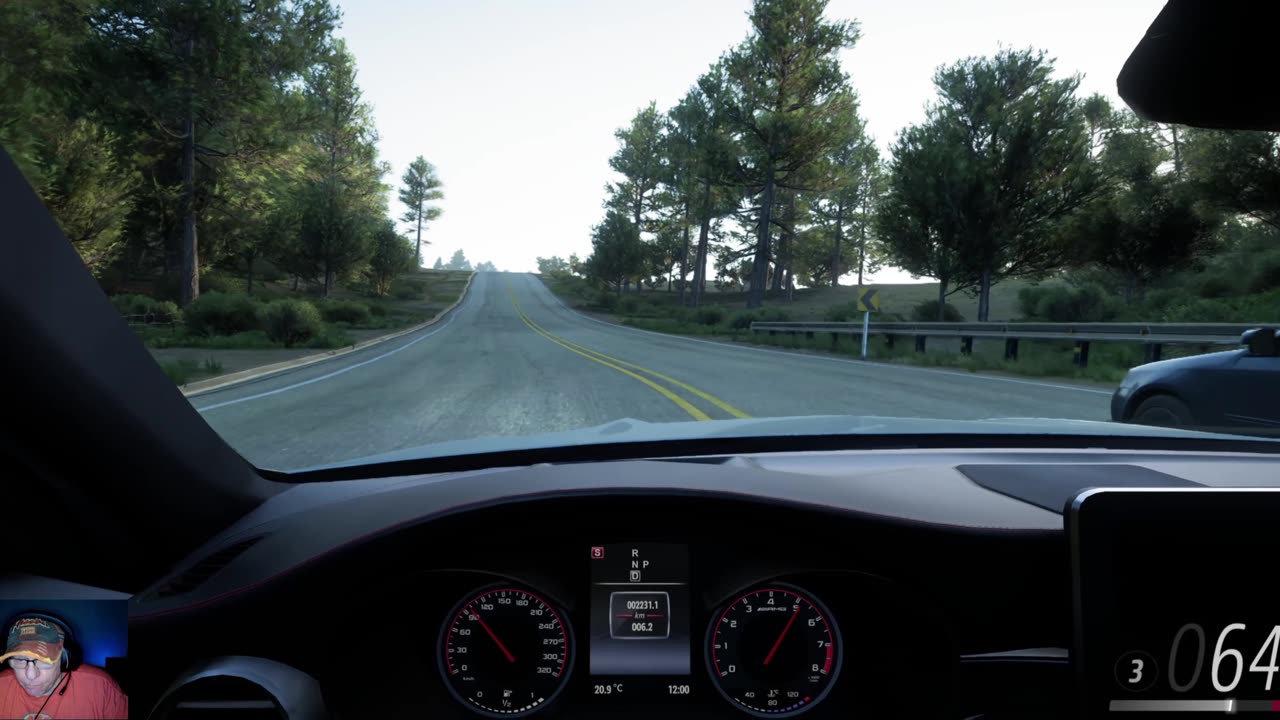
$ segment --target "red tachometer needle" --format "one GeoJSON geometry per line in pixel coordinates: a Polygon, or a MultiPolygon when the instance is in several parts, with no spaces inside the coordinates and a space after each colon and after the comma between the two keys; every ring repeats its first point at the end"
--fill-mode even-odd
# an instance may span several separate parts
{"type": "Polygon", "coordinates": [[[800,608],[798,603],[796,609],[790,618],[770,650],[764,661],[764,665],[769,665],[772,659],[777,651],[790,628],[798,615],[800,608]]]}
{"type": "Polygon", "coordinates": [[[472,615],[491,638],[502,652],[508,661],[514,663],[515,658],[491,629],[483,620],[479,615],[473,612],[472,615]]]}

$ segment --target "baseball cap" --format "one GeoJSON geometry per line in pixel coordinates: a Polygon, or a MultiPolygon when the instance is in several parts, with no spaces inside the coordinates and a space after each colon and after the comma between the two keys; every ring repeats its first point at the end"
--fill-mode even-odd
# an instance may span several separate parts
{"type": "Polygon", "coordinates": [[[55,624],[42,618],[28,617],[17,620],[11,627],[7,639],[6,651],[0,658],[0,663],[16,656],[25,656],[51,663],[58,662],[64,646],[64,632],[55,624]]]}

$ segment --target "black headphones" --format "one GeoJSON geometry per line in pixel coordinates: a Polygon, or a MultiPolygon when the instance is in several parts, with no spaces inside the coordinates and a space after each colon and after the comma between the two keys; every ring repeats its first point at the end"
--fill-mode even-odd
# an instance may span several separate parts
{"type": "Polygon", "coordinates": [[[38,618],[54,624],[63,632],[64,638],[60,660],[62,671],[70,671],[79,667],[83,658],[82,651],[69,624],[65,621],[55,616],[43,612],[31,611],[13,615],[4,624],[4,636],[7,642],[8,634],[19,620],[30,618],[38,618]]]}

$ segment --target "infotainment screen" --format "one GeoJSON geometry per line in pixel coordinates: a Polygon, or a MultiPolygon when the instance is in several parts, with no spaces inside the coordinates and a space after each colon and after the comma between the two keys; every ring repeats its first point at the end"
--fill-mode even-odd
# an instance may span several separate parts
{"type": "Polygon", "coordinates": [[[1190,489],[1108,490],[1084,491],[1068,509],[1066,523],[1071,546],[1076,638],[1074,652],[1083,716],[1091,718],[1123,713],[1165,717],[1178,714],[1280,712],[1280,489],[1190,489]]]}

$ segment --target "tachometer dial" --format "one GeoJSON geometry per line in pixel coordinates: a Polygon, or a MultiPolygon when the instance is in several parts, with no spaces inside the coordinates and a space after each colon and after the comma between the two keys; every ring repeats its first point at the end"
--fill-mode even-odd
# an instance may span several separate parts
{"type": "Polygon", "coordinates": [[[495,717],[513,717],[528,714],[548,704],[563,688],[571,669],[571,631],[563,613],[534,593],[513,587],[497,587],[476,592],[464,599],[447,618],[440,640],[441,666],[446,684],[457,698],[476,712],[495,717]]]}
{"type": "Polygon", "coordinates": [[[840,636],[834,618],[814,596],[797,588],[776,584],[746,592],[717,613],[708,631],[706,656],[714,684],[727,699],[740,708],[752,714],[769,717],[800,713],[820,702],[829,691],[840,670],[842,651],[840,636]]]}

